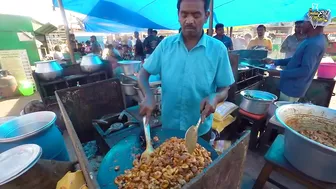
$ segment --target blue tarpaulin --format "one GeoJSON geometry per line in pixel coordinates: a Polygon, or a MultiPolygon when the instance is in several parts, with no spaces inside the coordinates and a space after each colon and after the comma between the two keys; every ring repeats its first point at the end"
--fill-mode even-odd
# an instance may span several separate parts
{"type": "MultiPolygon", "coordinates": [[[[81,13],[87,15],[86,23],[91,23],[90,29],[92,32],[95,28],[93,27],[92,20],[97,19],[104,19],[100,21],[118,23],[138,28],[171,29],[180,29],[177,16],[177,0],[63,0],[64,9],[81,13]]],[[[313,4],[318,4],[318,8],[329,9],[332,11],[332,16],[336,15],[336,0],[261,0],[257,1],[247,0],[214,0],[214,24],[219,22],[227,26],[238,26],[256,24],[283,22],[288,22],[300,20],[303,16],[313,4]]],[[[54,0],[54,5],[57,6],[57,0],[54,0]]]]}

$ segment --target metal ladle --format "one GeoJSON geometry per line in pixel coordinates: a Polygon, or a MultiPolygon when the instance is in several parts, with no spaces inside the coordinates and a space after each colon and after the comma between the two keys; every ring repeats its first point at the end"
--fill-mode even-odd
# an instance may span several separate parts
{"type": "Polygon", "coordinates": [[[146,141],[146,150],[142,153],[141,158],[141,160],[145,159],[147,160],[149,159],[151,154],[153,153],[154,149],[151,143],[150,128],[149,121],[149,119],[147,123],[147,118],[145,117],[143,117],[143,121],[145,137],[146,141]]]}

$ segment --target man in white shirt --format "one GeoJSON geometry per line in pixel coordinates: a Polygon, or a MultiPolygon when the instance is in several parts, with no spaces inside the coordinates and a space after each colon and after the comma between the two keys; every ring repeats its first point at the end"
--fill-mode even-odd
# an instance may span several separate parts
{"type": "Polygon", "coordinates": [[[62,53],[60,48],[59,45],[56,45],[54,48],[55,52],[54,50],[53,58],[56,60],[60,61],[64,60],[64,58],[63,53],[62,53]]]}

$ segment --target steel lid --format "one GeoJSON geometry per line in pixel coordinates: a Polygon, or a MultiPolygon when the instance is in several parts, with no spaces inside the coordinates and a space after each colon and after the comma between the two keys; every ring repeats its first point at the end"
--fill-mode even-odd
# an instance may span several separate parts
{"type": "Polygon", "coordinates": [[[0,167],[2,171],[0,171],[0,185],[3,185],[13,180],[21,175],[27,171],[37,163],[37,162],[40,158],[42,154],[42,150],[41,147],[35,144],[24,144],[26,145],[21,145],[8,150],[0,154],[0,167]]]}

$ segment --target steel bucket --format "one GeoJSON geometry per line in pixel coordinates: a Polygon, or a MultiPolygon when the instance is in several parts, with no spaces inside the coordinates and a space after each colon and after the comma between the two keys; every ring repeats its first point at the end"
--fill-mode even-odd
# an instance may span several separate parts
{"type": "Polygon", "coordinates": [[[0,153],[17,146],[24,144],[36,144],[40,146],[43,150],[42,159],[47,159],[63,161],[68,161],[69,159],[68,153],[66,149],[65,143],[63,137],[61,133],[55,124],[56,118],[56,114],[52,112],[48,111],[42,111],[24,115],[10,120],[0,125],[0,153]]]}
{"type": "Polygon", "coordinates": [[[336,149],[322,144],[311,139],[299,133],[286,124],[286,121],[294,117],[298,117],[303,114],[317,116],[325,118],[334,122],[336,128],[336,110],[329,109],[324,107],[308,104],[290,104],[288,105],[284,105],[278,108],[277,109],[275,115],[278,120],[285,128],[285,150],[284,155],[289,162],[297,169],[309,176],[319,180],[327,182],[336,183],[336,176],[335,172],[336,168],[336,149]]]}

